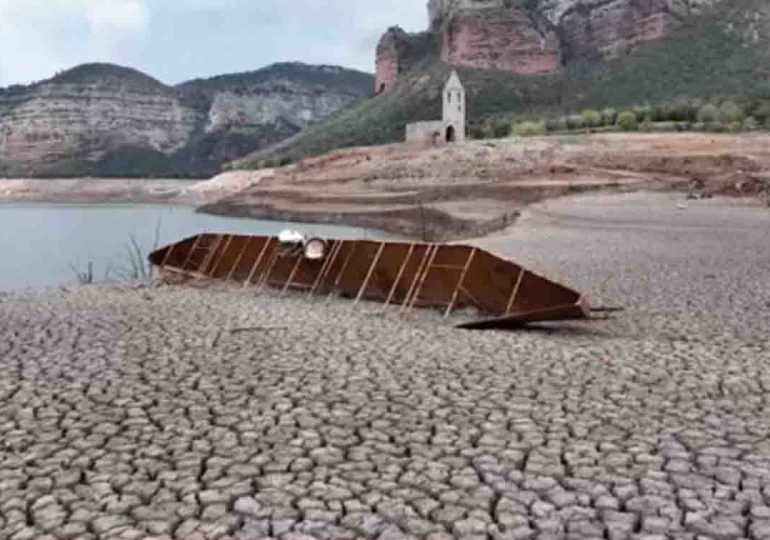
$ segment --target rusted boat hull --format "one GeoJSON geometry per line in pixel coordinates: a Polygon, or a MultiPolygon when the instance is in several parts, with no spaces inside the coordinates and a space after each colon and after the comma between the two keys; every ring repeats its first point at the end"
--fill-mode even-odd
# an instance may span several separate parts
{"type": "Polygon", "coordinates": [[[471,246],[327,239],[325,256],[309,260],[302,251],[286,251],[277,237],[203,234],[157,250],[149,256],[150,262],[161,275],[173,274],[187,278],[203,278],[243,284],[244,287],[268,287],[285,291],[301,291],[311,295],[336,295],[353,299],[381,302],[387,306],[396,305],[405,316],[412,308],[438,308],[447,316],[457,309],[474,308],[480,319],[459,326],[472,329],[513,328],[536,322],[590,318],[590,308],[581,294],[532,272],[521,266],[471,246]]]}

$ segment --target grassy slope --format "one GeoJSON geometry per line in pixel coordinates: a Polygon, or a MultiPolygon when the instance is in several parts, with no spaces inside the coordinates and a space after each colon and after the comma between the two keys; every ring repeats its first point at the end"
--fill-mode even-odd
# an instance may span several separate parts
{"type": "MultiPolygon", "coordinates": [[[[479,70],[459,70],[469,92],[470,117],[472,122],[489,115],[501,114],[523,117],[551,116],[587,107],[628,106],[646,102],[657,103],[682,97],[708,97],[713,94],[727,94],[753,98],[770,97],[770,8],[765,0],[743,0],[737,5],[730,0],[699,16],[686,21],[680,29],[658,42],[643,46],[627,56],[603,63],[584,60],[567,65],[564,75],[545,77],[519,77],[504,73],[479,70]]],[[[327,122],[307,129],[291,139],[230,165],[235,168],[250,168],[277,161],[292,160],[342,147],[396,142],[402,140],[405,123],[440,117],[439,90],[450,69],[438,61],[435,51],[429,51],[426,59],[407,75],[407,83],[396,93],[377,97],[341,112],[327,122]]]]}
{"type": "Polygon", "coordinates": [[[770,37],[767,26],[770,19],[770,8],[765,0],[744,0],[740,2],[722,4],[703,16],[687,21],[679,30],[663,39],[639,49],[629,56],[606,63],[575,77],[573,87],[573,101],[580,105],[603,106],[627,105],[647,101],[654,103],[681,97],[707,97],[713,94],[762,95],[770,92],[770,37]],[[749,21],[755,15],[759,16],[757,25],[749,21]]]}

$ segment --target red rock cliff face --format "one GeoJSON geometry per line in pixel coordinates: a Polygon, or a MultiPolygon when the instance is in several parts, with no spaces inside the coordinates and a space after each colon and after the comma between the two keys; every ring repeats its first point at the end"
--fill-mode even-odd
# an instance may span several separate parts
{"type": "MultiPolygon", "coordinates": [[[[424,34],[408,34],[396,26],[383,36],[377,49],[377,92],[395,90],[402,74],[410,69],[421,54],[424,43],[419,36],[434,36],[444,62],[460,67],[500,70],[525,75],[557,73],[572,59],[593,56],[609,58],[628,53],[640,44],[664,37],[678,24],[678,18],[694,6],[724,0],[552,0],[528,3],[529,8],[515,7],[508,0],[429,0],[430,31],[424,34]]],[[[512,3],[521,7],[524,2],[512,3]]]]}
{"type": "Polygon", "coordinates": [[[377,47],[375,92],[379,93],[392,91],[397,88],[401,74],[413,68],[415,64],[423,60],[427,55],[438,56],[439,46],[437,35],[429,32],[409,33],[398,27],[391,27],[382,37],[377,47]]]}
{"type": "Polygon", "coordinates": [[[520,74],[544,74],[558,72],[561,68],[561,57],[559,41],[556,34],[549,26],[545,19],[524,10],[503,8],[461,11],[454,15],[445,27],[443,40],[442,57],[444,61],[455,66],[502,70],[520,74]]]}
{"type": "Polygon", "coordinates": [[[667,0],[605,0],[591,3],[576,4],[562,15],[559,22],[565,55],[570,58],[596,54],[606,57],[612,57],[628,52],[641,43],[658,39],[666,35],[676,24],[676,19],[671,13],[667,0]]]}
{"type": "Polygon", "coordinates": [[[390,28],[382,37],[376,49],[376,71],[375,92],[379,93],[392,91],[397,88],[399,73],[400,56],[399,51],[404,36],[400,35],[404,32],[398,28],[390,28]]]}

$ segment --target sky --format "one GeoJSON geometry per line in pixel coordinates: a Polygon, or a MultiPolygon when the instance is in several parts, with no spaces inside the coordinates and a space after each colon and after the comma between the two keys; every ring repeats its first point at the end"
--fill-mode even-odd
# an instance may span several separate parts
{"type": "Polygon", "coordinates": [[[316,64],[333,64],[373,72],[375,47],[380,35],[390,26],[397,24],[410,32],[427,28],[427,0],[0,0],[0,86],[23,84],[51,77],[56,73],[85,62],[109,62],[136,68],[170,85],[194,78],[256,69],[278,61],[299,61],[316,64]]]}

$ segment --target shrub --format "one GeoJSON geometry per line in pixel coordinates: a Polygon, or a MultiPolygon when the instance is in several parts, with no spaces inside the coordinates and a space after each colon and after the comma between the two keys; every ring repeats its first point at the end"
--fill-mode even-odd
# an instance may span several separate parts
{"type": "Polygon", "coordinates": [[[719,108],[717,115],[718,121],[725,124],[740,123],[744,120],[745,116],[742,108],[732,101],[725,101],[719,108]]]}
{"type": "Polygon", "coordinates": [[[631,110],[627,110],[621,112],[617,117],[616,125],[621,129],[627,131],[635,131],[638,127],[638,121],[637,116],[635,112],[631,110]]]}
{"type": "Polygon", "coordinates": [[[597,127],[602,125],[602,115],[598,111],[591,109],[587,109],[582,112],[581,115],[585,127],[597,127]]]}
{"type": "Polygon", "coordinates": [[[502,138],[510,136],[511,132],[511,125],[507,122],[500,119],[496,119],[492,124],[491,129],[493,138],[502,138]]]}
{"type": "Polygon", "coordinates": [[[653,114],[653,109],[648,105],[637,105],[632,108],[633,112],[635,113],[638,120],[643,119],[653,114]]]}
{"type": "Polygon", "coordinates": [[[713,122],[706,125],[706,130],[716,133],[723,133],[728,131],[729,126],[720,122],[713,122]]]}
{"type": "Polygon", "coordinates": [[[654,106],[650,115],[652,120],[656,122],[663,122],[668,120],[671,112],[672,105],[668,103],[665,103],[654,106]]]}
{"type": "Polygon", "coordinates": [[[766,120],[770,120],[770,102],[763,101],[755,104],[751,111],[751,116],[758,120],[760,123],[766,120]]]}
{"type": "Polygon", "coordinates": [[[605,125],[615,125],[617,117],[617,113],[616,109],[612,108],[606,108],[601,111],[602,120],[605,125]]]}
{"type": "Polygon", "coordinates": [[[751,132],[752,131],[757,131],[759,128],[759,123],[754,117],[750,116],[744,120],[743,125],[743,130],[751,132]]]}
{"type": "Polygon", "coordinates": [[[652,117],[655,122],[690,122],[694,120],[699,107],[694,107],[692,103],[687,100],[681,99],[676,101],[663,103],[654,109],[652,117]]]}
{"type": "Polygon", "coordinates": [[[585,125],[583,117],[580,115],[571,115],[566,118],[567,125],[569,129],[577,130],[582,129],[585,125]]]}
{"type": "Polygon", "coordinates": [[[718,109],[715,105],[711,104],[707,104],[700,108],[697,115],[697,119],[699,123],[711,124],[717,121],[719,113],[718,109]]]}
{"type": "Polygon", "coordinates": [[[520,123],[513,126],[513,134],[520,137],[539,136],[547,135],[547,128],[545,123],[541,121],[537,122],[527,121],[520,123]]]}
{"type": "Polygon", "coordinates": [[[478,140],[486,138],[486,134],[483,126],[474,124],[469,126],[468,130],[469,138],[478,140]]]}
{"type": "Polygon", "coordinates": [[[561,117],[559,118],[554,118],[546,120],[546,126],[548,131],[550,132],[567,131],[568,127],[566,118],[561,117]]]}

